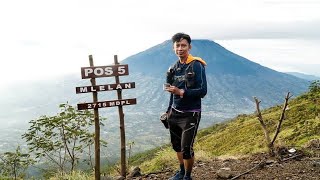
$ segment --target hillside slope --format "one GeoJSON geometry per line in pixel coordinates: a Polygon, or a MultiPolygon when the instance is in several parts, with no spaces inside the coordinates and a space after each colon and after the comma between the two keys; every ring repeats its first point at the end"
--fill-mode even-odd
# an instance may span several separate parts
{"type": "MultiPolygon", "coordinates": [[[[266,152],[266,148],[263,131],[254,113],[247,115],[243,114],[233,119],[228,122],[217,124],[209,128],[199,131],[195,144],[197,163],[197,168],[205,168],[198,165],[209,161],[213,164],[212,160],[217,158],[246,156],[257,153],[266,152]]],[[[276,146],[283,146],[298,149],[305,147],[311,140],[316,139],[320,140],[320,92],[314,93],[307,93],[300,96],[289,101],[289,105],[286,114],[286,118],[283,123],[281,130],[276,142],[276,146]]],[[[138,154],[131,159],[131,165],[139,166],[143,173],[149,173],[163,171],[172,171],[177,168],[177,163],[175,154],[169,145],[138,154]]],[[[279,118],[282,106],[275,106],[262,111],[262,115],[272,136],[279,118]]],[[[300,171],[296,169],[293,171],[300,171]]]]}

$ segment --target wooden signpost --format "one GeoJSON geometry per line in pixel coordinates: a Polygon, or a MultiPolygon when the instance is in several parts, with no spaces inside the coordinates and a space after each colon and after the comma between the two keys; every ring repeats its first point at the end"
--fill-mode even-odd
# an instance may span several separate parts
{"type": "Polygon", "coordinates": [[[136,98],[130,99],[122,99],[122,89],[128,89],[135,88],[135,82],[121,83],[118,76],[129,75],[128,65],[120,65],[118,62],[117,55],[114,56],[114,66],[94,66],[93,61],[92,55],[89,56],[90,67],[81,67],[81,73],[82,79],[86,79],[91,78],[91,86],[76,87],[76,93],[93,93],[93,102],[89,103],[83,103],[77,104],[78,110],[90,109],[94,109],[95,135],[95,180],[100,180],[100,132],[99,117],[99,113],[98,109],[101,108],[111,107],[118,106],[120,125],[121,147],[121,175],[126,178],[126,157],[125,134],[124,117],[123,110],[122,106],[127,105],[132,105],[136,104],[136,98]],[[111,91],[116,89],[118,98],[117,100],[103,101],[98,101],[97,92],[104,91],[111,91]],[[95,78],[107,77],[111,77],[114,76],[116,82],[115,84],[97,85],[95,78]]]}

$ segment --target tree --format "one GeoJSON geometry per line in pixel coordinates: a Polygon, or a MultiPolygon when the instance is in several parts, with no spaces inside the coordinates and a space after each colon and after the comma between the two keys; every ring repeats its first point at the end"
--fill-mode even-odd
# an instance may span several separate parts
{"type": "Polygon", "coordinates": [[[319,93],[320,91],[320,80],[315,80],[314,82],[313,80],[309,86],[309,91],[312,93],[319,93]]]}
{"type": "Polygon", "coordinates": [[[17,179],[18,177],[23,178],[25,174],[26,169],[31,165],[35,163],[35,161],[34,160],[30,158],[30,154],[26,154],[21,152],[21,149],[19,145],[14,152],[5,152],[4,154],[0,155],[0,175],[3,176],[12,178],[17,179]]]}
{"type": "Polygon", "coordinates": [[[293,96],[290,96],[290,92],[288,92],[285,98],[285,102],[284,102],[281,114],[273,137],[271,140],[270,133],[267,128],[265,121],[264,122],[260,109],[260,105],[259,107],[260,102],[258,98],[254,97],[254,99],[256,103],[256,116],[257,116],[262,128],[264,132],[265,137],[267,146],[269,151],[269,153],[271,156],[275,156],[276,154],[274,146],[274,144],[280,132],[281,127],[282,123],[285,118],[285,112],[287,109],[289,99],[293,96]]]}
{"type": "Polygon", "coordinates": [[[319,112],[319,105],[318,107],[320,100],[320,80],[316,80],[312,82],[311,83],[309,86],[309,91],[308,95],[309,99],[313,101],[314,104],[311,107],[316,116],[318,116],[319,112]]]}
{"type": "MultiPolygon", "coordinates": [[[[56,116],[42,116],[39,118],[29,122],[31,125],[27,132],[21,136],[26,140],[29,147],[30,152],[34,153],[37,158],[40,162],[43,158],[49,162],[50,162],[62,172],[69,172],[75,169],[81,157],[84,161],[87,157],[91,162],[92,158],[92,152],[91,150],[94,143],[94,133],[89,131],[91,130],[94,123],[93,113],[90,110],[78,111],[70,105],[66,104],[59,105],[60,111],[56,116]]],[[[106,142],[101,140],[101,145],[106,147],[106,142]]],[[[92,162],[87,164],[92,166],[92,162]]],[[[101,121],[99,125],[103,125],[101,121]]],[[[104,119],[101,117],[100,121],[104,119]]]]}

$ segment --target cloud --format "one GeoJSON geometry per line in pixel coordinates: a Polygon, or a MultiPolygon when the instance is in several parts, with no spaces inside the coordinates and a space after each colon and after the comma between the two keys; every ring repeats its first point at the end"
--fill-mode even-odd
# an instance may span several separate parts
{"type": "MultiPolygon", "coordinates": [[[[2,57],[1,61],[6,67],[15,66],[17,79],[29,78],[23,75],[28,74],[36,77],[47,75],[78,71],[78,67],[86,66],[88,62],[87,56],[92,53],[98,66],[113,62],[113,54],[118,54],[120,60],[167,40],[176,32],[187,32],[194,38],[202,38],[215,40],[250,39],[301,39],[308,40],[319,39],[320,19],[319,9],[320,5],[317,1],[307,0],[243,0],[239,1],[233,0],[222,1],[218,0],[186,0],[182,2],[177,0],[163,0],[159,1],[141,0],[136,1],[126,0],[112,0],[108,1],[100,0],[72,0],[68,1],[58,0],[54,1],[32,0],[27,1],[21,0],[14,0],[10,1],[0,1],[0,19],[2,27],[0,31],[0,47],[2,51],[2,57]],[[36,68],[35,64],[41,66],[41,68],[36,68]],[[33,74],[28,72],[34,68],[33,74]]],[[[7,68],[0,72],[3,77],[11,71],[7,68]]]]}
{"type": "Polygon", "coordinates": [[[282,23],[272,22],[267,24],[262,22],[257,22],[253,24],[232,25],[221,27],[217,27],[211,26],[210,30],[211,29],[215,30],[211,32],[210,36],[215,39],[225,40],[230,39],[312,39],[320,39],[320,35],[319,31],[320,27],[320,19],[318,20],[310,21],[306,21],[288,22],[282,23]]]}

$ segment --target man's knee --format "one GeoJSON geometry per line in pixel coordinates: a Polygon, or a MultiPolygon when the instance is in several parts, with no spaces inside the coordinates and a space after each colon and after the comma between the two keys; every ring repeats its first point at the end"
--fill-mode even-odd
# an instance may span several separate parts
{"type": "Polygon", "coordinates": [[[186,147],[182,149],[183,159],[189,159],[193,157],[194,157],[194,153],[193,148],[187,147],[186,147]]]}

